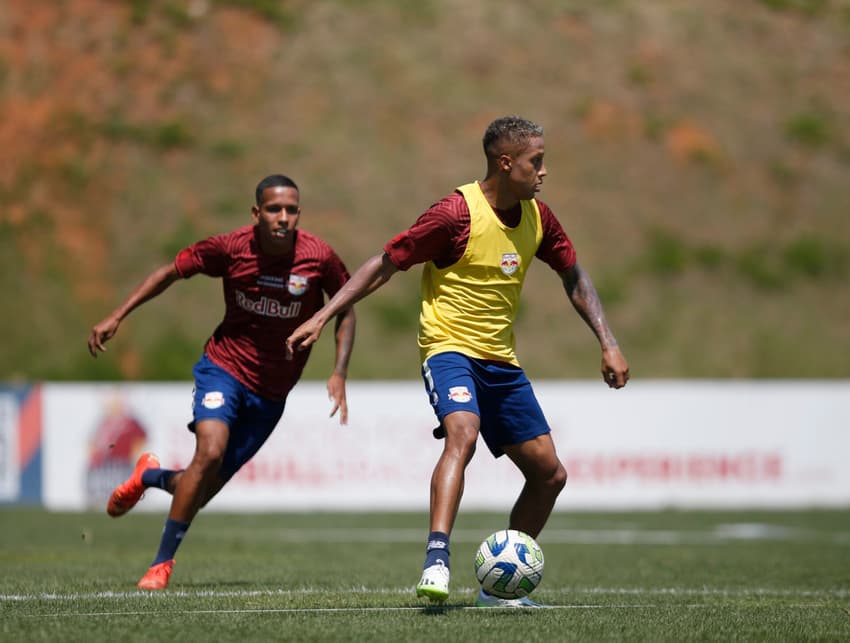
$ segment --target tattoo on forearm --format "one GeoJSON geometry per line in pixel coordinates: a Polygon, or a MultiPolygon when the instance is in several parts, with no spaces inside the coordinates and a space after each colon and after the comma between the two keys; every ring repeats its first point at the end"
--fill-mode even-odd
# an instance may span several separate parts
{"type": "Polygon", "coordinates": [[[604,348],[617,346],[617,341],[608,325],[600,299],[588,274],[577,266],[570,274],[569,278],[564,280],[564,287],[573,306],[597,337],[604,348]]]}

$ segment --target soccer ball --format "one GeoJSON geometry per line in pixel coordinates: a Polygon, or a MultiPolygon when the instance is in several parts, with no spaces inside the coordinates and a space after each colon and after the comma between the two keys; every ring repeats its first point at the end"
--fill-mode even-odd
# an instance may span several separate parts
{"type": "Polygon", "coordinates": [[[538,586],[542,579],[544,566],[544,558],[542,550],[532,537],[520,531],[508,529],[495,532],[483,541],[477,551],[474,561],[475,575],[486,593],[502,598],[513,599],[528,595],[538,586]]]}

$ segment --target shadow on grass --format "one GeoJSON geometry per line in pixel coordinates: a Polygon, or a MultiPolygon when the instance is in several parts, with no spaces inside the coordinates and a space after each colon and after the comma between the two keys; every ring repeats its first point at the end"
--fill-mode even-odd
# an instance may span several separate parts
{"type": "Polygon", "coordinates": [[[473,609],[491,615],[508,616],[515,617],[521,614],[532,614],[538,611],[534,609],[526,609],[508,608],[500,607],[496,608],[490,607],[477,607],[473,604],[445,604],[441,605],[429,605],[421,608],[421,614],[428,616],[441,616],[453,611],[473,609]]]}

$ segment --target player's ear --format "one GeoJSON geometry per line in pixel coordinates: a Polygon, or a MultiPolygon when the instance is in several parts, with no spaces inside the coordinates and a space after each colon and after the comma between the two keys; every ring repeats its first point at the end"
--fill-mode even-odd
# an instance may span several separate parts
{"type": "Polygon", "coordinates": [[[501,170],[507,172],[511,172],[512,162],[512,158],[507,154],[501,154],[498,160],[498,165],[501,170]]]}
{"type": "Polygon", "coordinates": [[[259,207],[257,205],[253,205],[251,209],[252,215],[252,217],[255,223],[259,221],[259,217],[260,211],[259,207]]]}

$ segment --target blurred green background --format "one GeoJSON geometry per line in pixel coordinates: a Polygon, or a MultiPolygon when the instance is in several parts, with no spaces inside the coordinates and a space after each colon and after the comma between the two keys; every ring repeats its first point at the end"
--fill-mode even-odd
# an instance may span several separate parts
{"type": "MultiPolygon", "coordinates": [[[[197,239],[248,223],[255,182],[271,172],[289,173],[302,188],[302,226],[329,240],[352,270],[453,187],[484,176],[481,135],[491,119],[516,112],[545,126],[548,175],[541,197],[557,213],[594,280],[635,378],[836,378],[850,375],[850,3],[845,0],[527,0],[521,3],[484,0],[327,0],[323,2],[255,0],[3,0],[0,11],[0,270],[4,300],[0,324],[0,379],[8,382],[36,380],[191,379],[191,366],[222,314],[220,283],[200,276],[180,284],[128,317],[106,355],[93,361],[85,348],[88,332],[151,270],[197,239]]],[[[591,334],[568,304],[556,276],[538,261],[528,278],[517,332],[519,357],[533,378],[597,378],[600,352],[591,334]]],[[[358,379],[417,378],[418,269],[402,275],[358,306],[358,338],[349,376],[358,379]]],[[[332,333],[327,330],[308,368],[307,378],[323,378],[331,367],[332,333]]]]}

